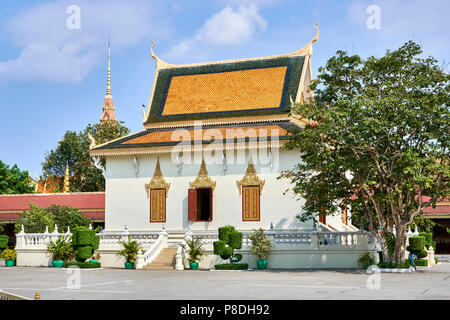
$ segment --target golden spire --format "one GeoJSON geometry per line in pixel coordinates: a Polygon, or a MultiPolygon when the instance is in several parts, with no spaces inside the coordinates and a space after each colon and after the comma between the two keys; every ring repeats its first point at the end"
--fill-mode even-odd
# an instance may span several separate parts
{"type": "Polygon", "coordinates": [[[108,67],[107,80],[107,84],[106,95],[111,95],[111,80],[110,63],[110,39],[108,39],[108,67]]]}
{"type": "Polygon", "coordinates": [[[63,193],[66,193],[70,192],[69,181],[69,173],[68,160],[66,163],[66,168],[65,172],[64,181],[63,193]]]}

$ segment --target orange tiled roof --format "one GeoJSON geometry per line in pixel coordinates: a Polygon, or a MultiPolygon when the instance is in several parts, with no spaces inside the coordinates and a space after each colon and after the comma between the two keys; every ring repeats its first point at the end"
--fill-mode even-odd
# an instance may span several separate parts
{"type": "Polygon", "coordinates": [[[163,116],[167,115],[229,111],[235,111],[240,110],[245,106],[246,109],[259,109],[276,108],[280,106],[287,66],[282,67],[263,68],[216,73],[190,75],[176,76],[172,77],[168,91],[164,109],[162,113],[163,116]]]}

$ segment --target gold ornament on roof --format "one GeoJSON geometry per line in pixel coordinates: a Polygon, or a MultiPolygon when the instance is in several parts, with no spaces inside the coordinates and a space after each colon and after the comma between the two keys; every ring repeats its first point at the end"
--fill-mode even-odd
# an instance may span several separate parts
{"type": "Polygon", "coordinates": [[[69,179],[69,175],[68,160],[66,163],[65,175],[64,178],[63,193],[67,193],[70,192],[69,179]]]}
{"type": "Polygon", "coordinates": [[[240,196],[242,193],[242,186],[259,186],[260,188],[260,192],[262,192],[262,189],[265,183],[265,180],[260,179],[257,174],[251,159],[250,158],[248,165],[248,167],[244,176],[240,181],[238,179],[237,184],[239,191],[240,196]]]}
{"type": "Polygon", "coordinates": [[[196,178],[193,182],[190,182],[190,188],[192,188],[211,187],[213,192],[217,183],[210,178],[206,169],[206,165],[204,159],[202,159],[202,162],[201,167],[198,174],[196,178]]]}
{"type": "Polygon", "coordinates": [[[167,198],[167,194],[170,187],[170,183],[167,183],[164,178],[161,171],[159,158],[158,156],[156,166],[154,174],[152,179],[149,183],[145,185],[147,191],[151,189],[166,189],[166,196],[167,198]]]}

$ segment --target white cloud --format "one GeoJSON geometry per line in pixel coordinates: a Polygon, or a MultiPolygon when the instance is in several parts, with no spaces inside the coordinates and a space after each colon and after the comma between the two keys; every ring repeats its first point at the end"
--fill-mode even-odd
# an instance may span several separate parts
{"type": "Polygon", "coordinates": [[[195,54],[197,57],[206,55],[208,51],[214,48],[224,46],[235,46],[250,41],[257,31],[264,31],[267,26],[267,22],[260,14],[257,5],[251,5],[249,6],[241,6],[235,10],[231,6],[226,7],[219,12],[211,16],[196,33],[193,37],[182,41],[178,44],[171,48],[169,52],[166,56],[170,59],[178,59],[186,55],[195,54]]]}
{"type": "Polygon", "coordinates": [[[47,81],[67,83],[78,83],[99,63],[103,62],[108,36],[110,34],[113,51],[139,43],[144,38],[149,38],[153,31],[162,28],[153,23],[156,12],[155,6],[144,0],[126,0],[122,1],[98,0],[81,0],[76,2],[81,11],[81,30],[71,30],[66,27],[66,20],[71,16],[65,11],[74,1],[63,0],[54,2],[40,4],[24,11],[7,23],[7,28],[15,45],[23,48],[18,58],[0,62],[0,82],[11,81],[47,81]]]}

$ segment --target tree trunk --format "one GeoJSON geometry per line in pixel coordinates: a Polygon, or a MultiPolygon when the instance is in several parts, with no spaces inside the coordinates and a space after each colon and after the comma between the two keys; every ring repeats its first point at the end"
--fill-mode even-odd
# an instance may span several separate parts
{"type": "Polygon", "coordinates": [[[394,259],[395,263],[403,263],[405,259],[405,253],[406,247],[405,249],[406,243],[406,225],[402,225],[400,226],[396,226],[396,238],[394,255],[394,259]]]}

